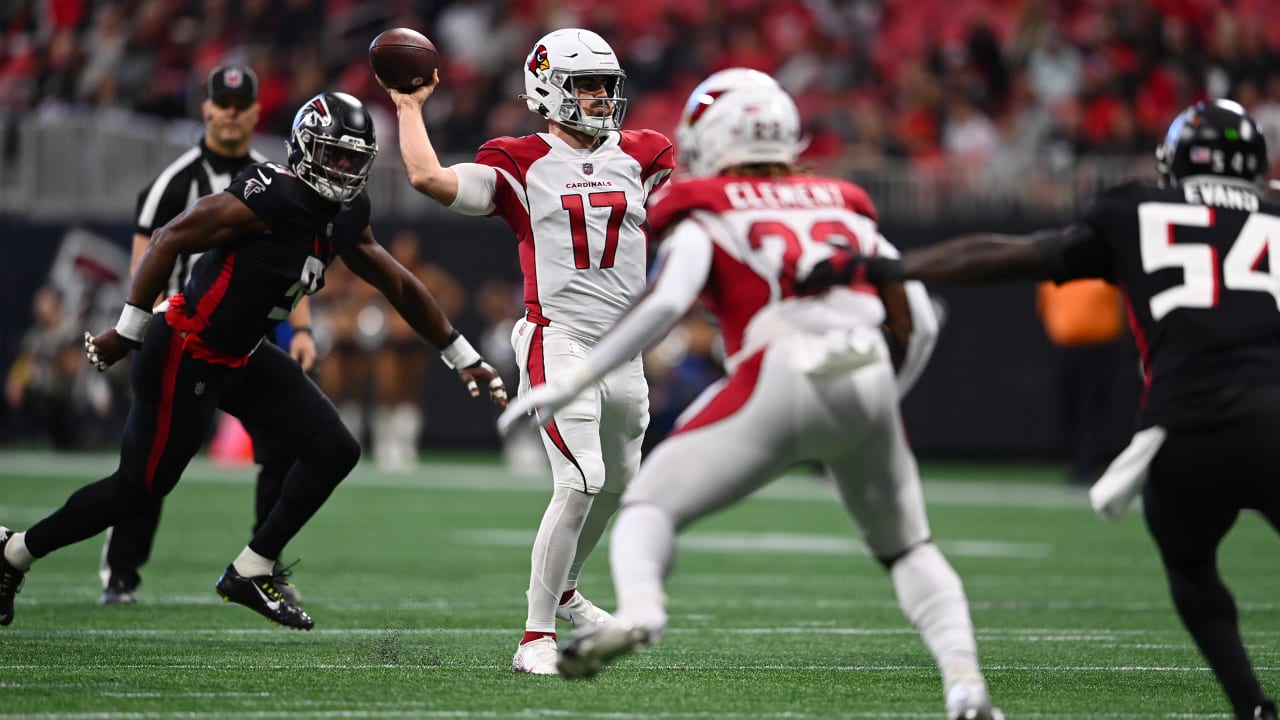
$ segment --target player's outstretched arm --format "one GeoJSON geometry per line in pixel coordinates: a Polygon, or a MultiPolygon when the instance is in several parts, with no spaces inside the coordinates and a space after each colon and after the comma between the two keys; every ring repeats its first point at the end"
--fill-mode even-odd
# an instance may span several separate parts
{"type": "MultiPolygon", "coordinates": [[[[888,277],[912,278],[924,281],[959,284],[983,284],[1013,280],[1050,280],[1050,272],[1038,243],[1045,235],[1038,233],[1029,235],[989,234],[976,234],[960,236],[937,244],[905,252],[897,269],[893,268],[891,262],[880,272],[888,277]]],[[[873,276],[877,272],[868,266],[868,274],[873,276]]]]}
{"type": "Polygon", "coordinates": [[[370,228],[366,228],[356,244],[342,253],[341,258],[355,274],[377,289],[418,334],[441,351],[443,361],[457,372],[472,396],[479,396],[479,384],[487,385],[492,402],[505,408],[507,395],[501,379],[496,372],[452,325],[421,281],[397,261],[377,243],[370,228]]]}
{"type": "Polygon", "coordinates": [[[881,287],[908,279],[951,284],[983,284],[1011,280],[1051,280],[1051,266],[1046,260],[1044,240],[1057,236],[1058,230],[1028,235],[978,234],[961,236],[926,247],[908,251],[900,258],[872,257],[848,253],[839,253],[817,264],[797,288],[803,294],[816,293],[833,286],[866,281],[881,287]]]}
{"type": "Polygon", "coordinates": [[[437,69],[430,84],[417,88],[413,93],[403,93],[383,85],[396,107],[398,119],[400,152],[410,183],[414,188],[448,207],[453,203],[458,193],[458,177],[452,169],[442,166],[428,135],[423,116],[423,105],[439,84],[439,74],[437,69]]]}
{"type": "Polygon", "coordinates": [[[164,289],[178,257],[182,255],[204,252],[229,242],[248,232],[269,230],[267,224],[239,199],[229,193],[218,193],[203,198],[152,234],[145,254],[137,265],[127,302],[115,327],[95,336],[85,332],[85,350],[90,362],[100,371],[105,370],[141,344],[152,315],[152,305],[164,289]]]}

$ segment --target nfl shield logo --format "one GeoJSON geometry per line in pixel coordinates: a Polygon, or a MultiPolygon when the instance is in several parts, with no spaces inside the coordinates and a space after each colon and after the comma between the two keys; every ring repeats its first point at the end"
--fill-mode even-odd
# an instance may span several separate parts
{"type": "Polygon", "coordinates": [[[584,174],[589,175],[593,173],[593,163],[583,163],[582,167],[584,174]]]}

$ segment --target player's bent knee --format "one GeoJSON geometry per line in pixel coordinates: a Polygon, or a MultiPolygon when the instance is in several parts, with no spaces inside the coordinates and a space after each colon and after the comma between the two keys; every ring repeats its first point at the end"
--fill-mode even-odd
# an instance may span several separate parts
{"type": "Polygon", "coordinates": [[[358,462],[361,455],[361,447],[353,435],[339,422],[318,433],[304,443],[298,458],[314,467],[325,468],[327,475],[335,475],[339,480],[351,472],[358,462]]]}

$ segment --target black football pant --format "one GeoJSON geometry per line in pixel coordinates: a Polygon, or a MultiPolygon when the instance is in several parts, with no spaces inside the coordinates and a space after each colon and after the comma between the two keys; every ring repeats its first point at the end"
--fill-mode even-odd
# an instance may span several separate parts
{"type": "MultiPolygon", "coordinates": [[[[127,588],[135,588],[141,584],[140,569],[149,559],[155,539],[161,515],[161,503],[147,506],[131,519],[122,522],[111,528],[104,550],[103,561],[104,583],[108,579],[127,588]]],[[[289,447],[275,438],[268,430],[247,428],[253,444],[254,461],[260,467],[256,485],[255,516],[252,532],[256,533],[262,526],[280,496],[285,479],[296,458],[289,447]]]]}
{"type": "Polygon", "coordinates": [[[254,534],[248,546],[263,557],[278,558],[285,544],[303,527],[357,462],[360,452],[358,443],[341,422],[335,408],[294,360],[279,348],[265,341],[243,366],[236,368],[197,359],[184,351],[182,335],[173,332],[161,316],[150,324],[144,344],[135,356],[131,376],[134,398],[123,433],[120,464],[114,473],[75,492],[60,509],[31,527],[26,534],[27,547],[37,558],[144,514],[158,512],[162,498],[175,486],[188,463],[206,439],[218,408],[240,419],[248,428],[290,450],[297,459],[284,476],[279,496],[254,534]]]}
{"type": "Polygon", "coordinates": [[[1257,510],[1280,532],[1280,388],[1259,388],[1250,393],[1247,403],[1231,421],[1209,427],[1171,430],[1152,465],[1149,481],[1144,491],[1144,509],[1147,525],[1159,548],[1177,612],[1218,679],[1238,718],[1253,718],[1254,709],[1266,700],[1241,638],[1236,605],[1217,568],[1217,548],[1243,508],[1257,510]]]}

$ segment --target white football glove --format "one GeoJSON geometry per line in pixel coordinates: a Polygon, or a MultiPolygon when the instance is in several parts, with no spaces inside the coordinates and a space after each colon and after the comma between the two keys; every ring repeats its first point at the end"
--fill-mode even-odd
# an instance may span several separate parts
{"type": "Polygon", "coordinates": [[[510,432],[513,426],[522,421],[531,414],[538,425],[544,425],[552,420],[554,413],[569,404],[579,392],[566,384],[548,382],[518,394],[514,401],[510,402],[497,421],[498,431],[505,436],[510,432]]]}

